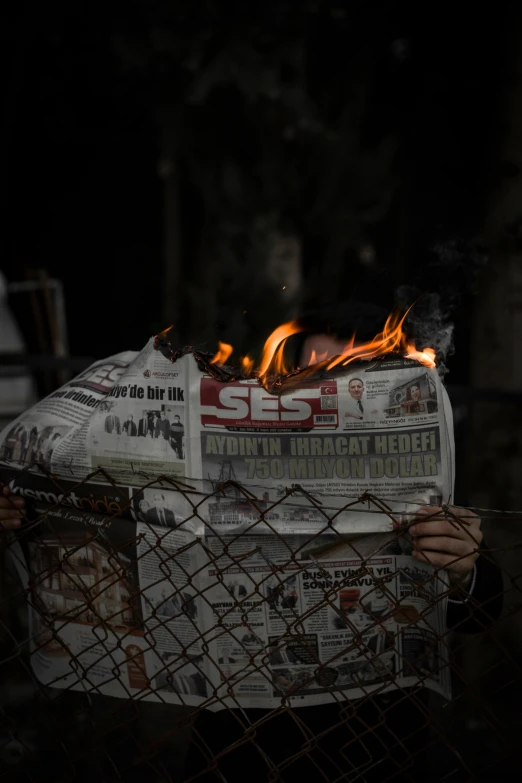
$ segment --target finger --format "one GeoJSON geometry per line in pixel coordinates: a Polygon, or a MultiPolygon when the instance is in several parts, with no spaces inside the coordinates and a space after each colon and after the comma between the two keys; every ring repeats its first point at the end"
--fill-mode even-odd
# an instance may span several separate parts
{"type": "Polygon", "coordinates": [[[20,518],[10,518],[6,519],[0,519],[0,533],[10,530],[15,530],[21,527],[22,521],[20,518]]]}
{"type": "Polygon", "coordinates": [[[416,512],[415,516],[422,518],[442,518],[451,520],[455,522],[462,520],[464,524],[472,524],[474,521],[480,525],[480,518],[473,512],[468,509],[451,506],[421,506],[416,512]]]}
{"type": "Polygon", "coordinates": [[[427,563],[431,563],[434,567],[447,569],[453,572],[466,573],[472,568],[476,555],[461,557],[457,557],[453,555],[430,551],[424,551],[414,550],[412,554],[415,559],[427,563]]]}
{"type": "Polygon", "coordinates": [[[12,501],[18,501],[22,503],[26,503],[23,497],[18,495],[15,495],[10,488],[8,484],[4,484],[1,488],[1,495],[4,497],[0,497],[0,501],[1,503],[4,499],[8,499],[12,501]]]}
{"type": "Polygon", "coordinates": [[[473,545],[473,542],[467,542],[461,539],[454,538],[443,536],[428,536],[413,540],[414,551],[434,551],[446,554],[450,554],[456,556],[466,556],[473,553],[477,547],[473,545]]]}
{"type": "Polygon", "coordinates": [[[457,524],[452,524],[447,520],[434,520],[426,522],[417,522],[409,528],[409,532],[412,537],[431,536],[440,536],[471,541],[479,544],[482,539],[482,534],[479,527],[476,524],[471,527],[464,527],[457,524]]]}
{"type": "Polygon", "coordinates": [[[22,510],[14,508],[7,508],[3,507],[5,508],[0,508],[0,522],[6,519],[10,519],[21,518],[24,516],[24,512],[22,510]]]}
{"type": "Polygon", "coordinates": [[[423,507],[417,511],[412,520],[412,526],[418,525],[416,523],[433,524],[443,524],[447,527],[457,530],[465,528],[470,526],[470,522],[466,520],[460,520],[447,513],[438,507],[423,507]]]}
{"type": "Polygon", "coordinates": [[[25,511],[25,503],[16,503],[6,498],[0,498],[0,519],[2,515],[15,516],[19,513],[23,514],[25,511]]]}
{"type": "Polygon", "coordinates": [[[4,497],[0,497],[0,508],[16,508],[20,509],[25,507],[25,501],[23,498],[16,496],[6,496],[4,497]]]}
{"type": "Polygon", "coordinates": [[[445,518],[444,510],[439,506],[422,506],[415,510],[414,517],[422,519],[432,519],[445,518]]]}

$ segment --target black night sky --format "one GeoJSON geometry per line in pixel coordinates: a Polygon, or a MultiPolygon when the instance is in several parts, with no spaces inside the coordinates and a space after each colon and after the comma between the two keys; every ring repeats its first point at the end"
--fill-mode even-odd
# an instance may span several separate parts
{"type": "MultiPolygon", "coordinates": [[[[248,167],[272,164],[251,130],[259,109],[249,104],[231,85],[218,85],[195,110],[187,101],[186,52],[149,51],[134,70],[127,63],[135,40],[145,39],[149,28],[173,25],[175,16],[162,4],[109,4],[102,13],[85,3],[42,8],[29,2],[18,6],[4,32],[10,57],[5,101],[7,132],[5,147],[3,266],[9,280],[23,279],[26,267],[43,267],[65,283],[71,354],[97,357],[140,345],[164,323],[163,287],[164,195],[158,168],[160,149],[157,116],[166,103],[181,115],[178,148],[181,231],[181,287],[196,265],[199,280],[206,273],[199,235],[210,210],[202,206],[203,173],[193,165],[194,159],[213,166],[220,156],[234,155],[248,167]]],[[[392,306],[391,291],[407,283],[417,283],[421,292],[438,292],[455,304],[457,354],[450,362],[453,383],[467,382],[467,344],[482,229],[492,193],[499,179],[513,173],[502,157],[506,87],[512,49],[509,11],[492,17],[487,11],[442,8],[430,14],[398,4],[371,4],[346,18],[340,13],[296,14],[296,19],[258,14],[259,38],[285,24],[289,44],[296,35],[306,38],[305,90],[334,126],[345,98],[353,101],[360,73],[364,74],[365,93],[358,149],[363,153],[389,136],[397,145],[383,176],[391,193],[386,208],[375,209],[376,217],[365,217],[376,205],[363,194],[349,197],[354,210],[365,215],[361,233],[375,248],[377,263],[371,271],[361,267],[349,239],[341,254],[340,281],[348,294],[392,306]],[[441,265],[435,245],[456,242],[464,248],[463,260],[448,259],[441,265]]],[[[303,238],[304,273],[309,303],[332,235],[323,213],[309,223],[314,177],[310,176],[301,194],[284,193],[282,212],[303,238]]],[[[217,46],[235,46],[245,15],[237,18],[231,5],[224,3],[220,12],[213,8],[215,27],[209,32],[204,57],[216,56],[217,46]]],[[[203,13],[208,4],[200,3],[182,18],[191,35],[206,24],[203,13]]],[[[215,326],[216,337],[227,322],[227,309],[246,307],[240,297],[223,305],[215,326]]],[[[289,152],[302,167],[307,161],[306,140],[289,152]]],[[[337,182],[330,200],[346,198],[338,189],[354,190],[348,178],[337,182]]],[[[191,341],[190,314],[182,313],[183,337],[191,341]]],[[[278,324],[267,315],[267,330],[278,324]]],[[[358,167],[355,174],[364,180],[365,170],[358,167]]],[[[255,306],[270,310],[262,301],[255,306]]]]}

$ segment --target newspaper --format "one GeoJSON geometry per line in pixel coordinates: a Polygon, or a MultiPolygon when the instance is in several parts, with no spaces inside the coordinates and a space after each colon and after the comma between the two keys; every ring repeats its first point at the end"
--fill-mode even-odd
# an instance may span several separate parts
{"type": "Polygon", "coordinates": [[[419,505],[451,502],[454,482],[453,431],[450,403],[436,371],[405,359],[389,358],[350,365],[341,371],[295,379],[281,394],[269,394],[255,378],[223,382],[188,353],[171,364],[150,341],[139,354],[128,352],[97,363],[14,421],[0,436],[0,474],[14,492],[26,496],[45,519],[34,528],[27,565],[17,564],[32,585],[33,665],[40,680],[58,687],[95,689],[108,694],[203,705],[216,710],[230,705],[274,707],[285,697],[297,705],[320,703],[420,683],[448,695],[447,667],[441,643],[445,619],[445,580],[407,554],[384,545],[393,529],[408,521],[419,505]]]}
{"type": "Polygon", "coordinates": [[[334,544],[314,557],[326,537],[250,535],[201,538],[185,529],[164,529],[56,506],[51,508],[36,501],[35,511],[44,521],[33,530],[24,582],[31,585],[31,665],[39,680],[48,686],[217,709],[241,706],[276,708],[283,697],[294,706],[321,704],[422,683],[448,697],[449,673],[443,644],[447,583],[428,566],[397,552],[397,543],[372,544],[377,551],[362,563],[349,544],[334,544]]]}

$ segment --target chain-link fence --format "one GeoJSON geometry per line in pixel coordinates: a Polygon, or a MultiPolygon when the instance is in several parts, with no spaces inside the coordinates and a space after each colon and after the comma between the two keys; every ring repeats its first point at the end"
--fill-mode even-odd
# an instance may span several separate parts
{"type": "MultiPolygon", "coordinates": [[[[53,478],[53,492],[33,494],[21,531],[2,536],[0,779],[12,781],[244,781],[497,780],[522,761],[520,745],[522,680],[519,656],[522,630],[519,514],[471,508],[468,515],[444,507],[442,515],[457,530],[467,531],[470,551],[478,546],[468,520],[480,515],[484,535],[470,593],[453,589],[444,572],[412,558],[409,530],[416,508],[389,533],[352,537],[334,533],[334,520],[317,499],[296,486],[273,504],[260,500],[233,481],[217,487],[213,495],[197,499],[182,485],[162,477],[145,482],[103,515],[53,478]],[[308,534],[281,534],[285,503],[299,494],[301,531],[307,524],[306,507],[321,512],[324,523],[308,534]],[[188,497],[193,511],[188,522],[179,518],[164,503],[148,509],[142,502],[146,488],[165,500],[165,487],[188,497]],[[225,525],[236,502],[251,509],[249,529],[235,534],[225,525]],[[221,522],[210,526],[202,510],[217,505],[221,522]],[[205,522],[204,538],[187,531],[193,521],[205,522]]],[[[343,512],[356,505],[392,517],[385,499],[348,497],[343,512]]]]}

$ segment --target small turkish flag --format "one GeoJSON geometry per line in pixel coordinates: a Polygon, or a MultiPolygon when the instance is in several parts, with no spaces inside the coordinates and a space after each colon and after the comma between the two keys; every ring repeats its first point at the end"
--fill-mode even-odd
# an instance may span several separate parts
{"type": "Polygon", "coordinates": [[[337,392],[336,384],[332,384],[334,385],[325,386],[321,387],[321,395],[323,395],[336,394],[337,392]]]}

